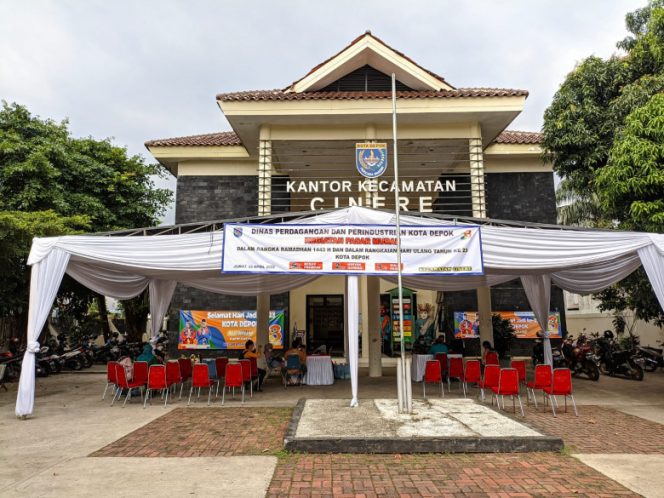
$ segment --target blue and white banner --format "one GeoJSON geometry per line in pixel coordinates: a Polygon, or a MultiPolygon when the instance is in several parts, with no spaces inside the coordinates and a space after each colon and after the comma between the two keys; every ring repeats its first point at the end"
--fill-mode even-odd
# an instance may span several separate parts
{"type": "MultiPolygon", "coordinates": [[[[394,275],[398,271],[396,256],[397,248],[396,227],[389,225],[309,225],[287,224],[225,224],[222,258],[222,272],[235,273],[271,273],[385,275],[394,275]]],[[[480,226],[443,226],[401,226],[402,270],[403,275],[483,275],[483,267],[480,226]]]]}

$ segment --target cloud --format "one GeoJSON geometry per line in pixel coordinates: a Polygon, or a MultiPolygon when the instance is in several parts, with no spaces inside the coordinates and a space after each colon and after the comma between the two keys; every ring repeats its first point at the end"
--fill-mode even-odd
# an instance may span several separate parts
{"type": "Polygon", "coordinates": [[[54,1],[0,2],[0,98],[25,104],[36,114],[58,120],[68,116],[75,135],[110,136],[133,152],[148,155],[142,143],[149,139],[230,129],[213,100],[216,92],[283,87],[302,76],[313,66],[335,53],[367,29],[428,68],[442,75],[455,86],[497,86],[529,89],[531,95],[524,110],[511,127],[537,131],[542,124],[542,114],[561,81],[580,59],[592,54],[607,56],[616,51],[614,43],[625,36],[624,14],[644,5],[645,1],[562,1],[552,2],[512,1],[356,1],[316,2],[297,0],[276,2],[258,1],[233,2],[207,1],[54,1]]]}

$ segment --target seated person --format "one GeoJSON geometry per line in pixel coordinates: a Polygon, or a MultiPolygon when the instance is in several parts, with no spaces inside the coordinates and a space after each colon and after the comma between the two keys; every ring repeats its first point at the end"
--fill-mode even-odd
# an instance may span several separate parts
{"type": "Polygon", "coordinates": [[[142,353],[135,360],[141,362],[139,361],[147,362],[149,366],[160,363],[159,359],[153,352],[153,346],[149,343],[143,347],[142,353]]]}
{"type": "Polygon", "coordinates": [[[448,353],[448,348],[444,341],[445,338],[444,335],[439,335],[432,344],[429,349],[429,354],[448,353]]]}
{"type": "Polygon", "coordinates": [[[272,369],[281,368],[283,365],[283,360],[278,354],[274,352],[273,344],[269,343],[264,346],[264,351],[263,355],[266,363],[268,367],[272,369]]]}
{"type": "Polygon", "coordinates": [[[483,341],[482,346],[482,364],[486,365],[486,359],[487,355],[489,352],[493,352],[495,351],[490,342],[488,341],[483,341]]]}
{"type": "MultiPolygon", "coordinates": [[[[252,358],[256,359],[257,363],[260,356],[260,353],[256,350],[256,346],[252,340],[247,340],[245,344],[245,348],[241,354],[239,359],[248,359],[252,358]]],[[[258,372],[257,391],[262,391],[262,387],[264,378],[266,374],[266,370],[262,368],[257,368],[258,372]]]]}
{"type": "MultiPolygon", "coordinates": [[[[300,360],[300,372],[302,375],[306,374],[307,369],[306,366],[306,358],[307,356],[302,345],[301,340],[298,338],[293,341],[291,348],[284,353],[284,358],[286,363],[289,355],[298,355],[300,360]]],[[[287,371],[286,364],[282,368],[282,374],[286,375],[287,371]]]]}

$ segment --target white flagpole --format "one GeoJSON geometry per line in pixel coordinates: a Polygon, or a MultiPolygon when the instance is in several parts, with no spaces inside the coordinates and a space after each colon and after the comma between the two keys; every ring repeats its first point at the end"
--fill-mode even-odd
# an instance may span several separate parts
{"type": "MultiPolygon", "coordinates": [[[[397,137],[396,91],[396,78],[394,73],[392,73],[392,106],[393,144],[394,163],[395,199],[396,232],[397,248],[397,272],[399,315],[400,344],[402,368],[401,371],[402,376],[397,381],[403,385],[403,398],[407,398],[408,389],[405,384],[406,374],[405,370],[406,366],[405,355],[404,332],[402,277],[401,252],[400,217],[400,192],[398,168],[397,137]]],[[[402,398],[403,406],[400,406],[400,412],[409,412],[410,400],[402,398]]]]}

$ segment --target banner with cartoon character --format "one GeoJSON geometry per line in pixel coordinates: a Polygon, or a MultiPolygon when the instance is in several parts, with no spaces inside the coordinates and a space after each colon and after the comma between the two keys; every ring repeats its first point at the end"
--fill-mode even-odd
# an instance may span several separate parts
{"type": "MultiPolygon", "coordinates": [[[[537,322],[532,311],[501,311],[496,313],[503,319],[508,319],[511,323],[515,331],[515,337],[522,339],[533,339],[537,338],[537,333],[541,332],[541,328],[537,322]]],[[[475,312],[454,312],[454,334],[456,338],[475,338],[479,337],[479,313],[475,312]]],[[[548,329],[551,338],[562,338],[560,312],[550,312],[548,319],[548,329]]]]}
{"type": "MultiPolygon", "coordinates": [[[[257,319],[256,311],[204,311],[180,310],[180,323],[178,339],[178,349],[244,349],[246,341],[250,339],[256,342],[257,319]]],[[[283,348],[283,341],[285,326],[285,314],[283,310],[270,310],[269,315],[269,342],[277,349],[283,348]]]]}

